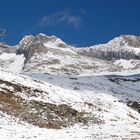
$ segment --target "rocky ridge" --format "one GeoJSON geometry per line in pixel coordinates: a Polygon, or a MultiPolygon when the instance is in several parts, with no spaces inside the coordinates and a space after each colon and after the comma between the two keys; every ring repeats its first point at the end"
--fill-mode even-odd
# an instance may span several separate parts
{"type": "Polygon", "coordinates": [[[85,48],[81,48],[78,52],[80,54],[89,56],[99,58],[99,59],[114,60],[122,59],[129,60],[131,59],[140,60],[140,37],[129,35],[122,35],[122,36],[114,38],[114,39],[110,41],[106,44],[102,44],[89,47],[85,48]]]}

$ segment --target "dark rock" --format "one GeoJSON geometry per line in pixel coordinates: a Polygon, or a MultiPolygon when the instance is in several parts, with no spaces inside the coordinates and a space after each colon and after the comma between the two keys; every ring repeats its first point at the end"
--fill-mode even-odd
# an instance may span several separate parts
{"type": "Polygon", "coordinates": [[[136,110],[140,113],[140,104],[136,101],[128,101],[127,103],[127,107],[128,106],[136,110]]]}
{"type": "Polygon", "coordinates": [[[25,58],[26,58],[25,62],[29,60],[35,53],[47,53],[48,50],[47,49],[44,45],[43,42],[39,41],[34,38],[30,38],[32,39],[27,40],[26,44],[24,41],[20,43],[22,44],[19,45],[19,47],[16,51],[16,53],[17,55],[24,54],[25,58]]]}
{"type": "Polygon", "coordinates": [[[138,102],[134,101],[131,106],[131,107],[139,109],[138,108],[138,102]]]}
{"type": "Polygon", "coordinates": [[[81,90],[77,87],[74,87],[73,90],[81,90]]]}

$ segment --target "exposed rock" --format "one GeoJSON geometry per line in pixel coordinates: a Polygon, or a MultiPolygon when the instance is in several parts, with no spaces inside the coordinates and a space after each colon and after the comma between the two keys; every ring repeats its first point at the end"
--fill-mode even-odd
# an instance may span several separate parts
{"type": "Polygon", "coordinates": [[[81,90],[77,87],[74,87],[73,90],[81,90]]]}
{"type": "Polygon", "coordinates": [[[87,122],[91,120],[95,120],[95,118],[89,118],[87,115],[85,118],[85,112],[79,112],[71,107],[65,104],[60,104],[58,105],[50,103],[46,103],[39,101],[32,100],[30,101],[26,100],[19,96],[15,94],[20,92],[22,93],[26,92],[30,96],[36,96],[36,94],[44,91],[40,91],[37,89],[31,89],[31,88],[16,84],[11,83],[7,81],[0,80],[0,85],[3,84],[4,84],[8,87],[14,88],[12,89],[14,90],[10,90],[7,88],[0,88],[4,91],[0,91],[0,104],[2,107],[2,111],[15,117],[17,117],[23,121],[27,122],[31,124],[36,125],[40,127],[46,128],[50,128],[59,129],[63,127],[66,127],[74,125],[76,123],[82,123],[87,124],[87,122]]]}
{"type": "Polygon", "coordinates": [[[16,54],[24,54],[25,58],[26,58],[25,62],[29,60],[35,53],[40,53],[44,52],[42,53],[47,53],[47,49],[44,45],[43,42],[38,39],[38,37],[34,38],[36,37],[31,36],[27,36],[23,38],[19,45],[19,47],[16,51],[16,54]]]}
{"type": "Polygon", "coordinates": [[[131,36],[127,35],[123,35],[124,39],[124,41],[125,39],[127,43],[128,41],[128,45],[131,46],[138,48],[140,48],[140,37],[136,36],[132,36],[131,34],[131,36]]]}
{"type": "Polygon", "coordinates": [[[139,103],[136,101],[129,101],[127,102],[127,106],[128,106],[136,110],[140,113],[140,103],[139,103]]]}
{"type": "Polygon", "coordinates": [[[36,53],[47,53],[48,49],[47,47],[50,47],[48,46],[43,45],[46,44],[48,42],[54,43],[54,44],[56,43],[58,47],[64,48],[68,47],[67,46],[63,41],[58,38],[54,36],[49,36],[42,34],[38,34],[38,35],[34,37],[35,36],[29,35],[30,36],[25,36],[20,42],[18,46],[19,46],[16,51],[16,54],[24,54],[25,58],[26,58],[25,62],[26,62],[36,53]]]}
{"type": "Polygon", "coordinates": [[[4,43],[0,43],[0,54],[5,53],[15,53],[16,51],[17,46],[11,46],[4,43]]]}

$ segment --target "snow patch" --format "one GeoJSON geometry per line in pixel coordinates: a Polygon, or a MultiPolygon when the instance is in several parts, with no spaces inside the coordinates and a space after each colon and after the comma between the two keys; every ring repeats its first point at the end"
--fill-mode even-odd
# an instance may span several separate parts
{"type": "Polygon", "coordinates": [[[21,55],[17,55],[14,53],[8,54],[10,53],[2,53],[4,54],[0,55],[1,69],[2,69],[13,72],[14,73],[20,73],[21,72],[24,65],[25,58],[23,54],[21,55]]]}
{"type": "Polygon", "coordinates": [[[140,61],[138,60],[131,60],[133,59],[129,60],[119,59],[121,60],[117,60],[113,63],[116,65],[123,67],[125,69],[133,68],[140,63],[140,61]]]}

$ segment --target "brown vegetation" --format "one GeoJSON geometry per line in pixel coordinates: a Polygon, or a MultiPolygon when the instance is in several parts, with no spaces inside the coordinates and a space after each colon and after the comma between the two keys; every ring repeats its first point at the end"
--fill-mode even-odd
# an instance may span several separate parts
{"type": "Polygon", "coordinates": [[[0,80],[0,84],[4,84],[7,86],[4,88],[0,88],[2,89],[0,92],[0,103],[2,107],[1,109],[2,111],[15,117],[17,117],[21,120],[40,127],[47,128],[53,128],[57,129],[68,126],[73,125],[76,123],[82,123],[87,124],[88,120],[88,117],[85,117],[85,113],[83,112],[79,112],[69,106],[65,104],[55,105],[57,104],[46,103],[39,101],[31,100],[31,101],[23,99],[22,97],[18,96],[18,93],[21,92],[25,92],[29,94],[29,95],[38,92],[44,92],[37,89],[31,89],[31,88],[16,84],[6,81],[0,80]],[[12,91],[7,87],[12,87],[13,89],[13,91],[12,91]]]}

